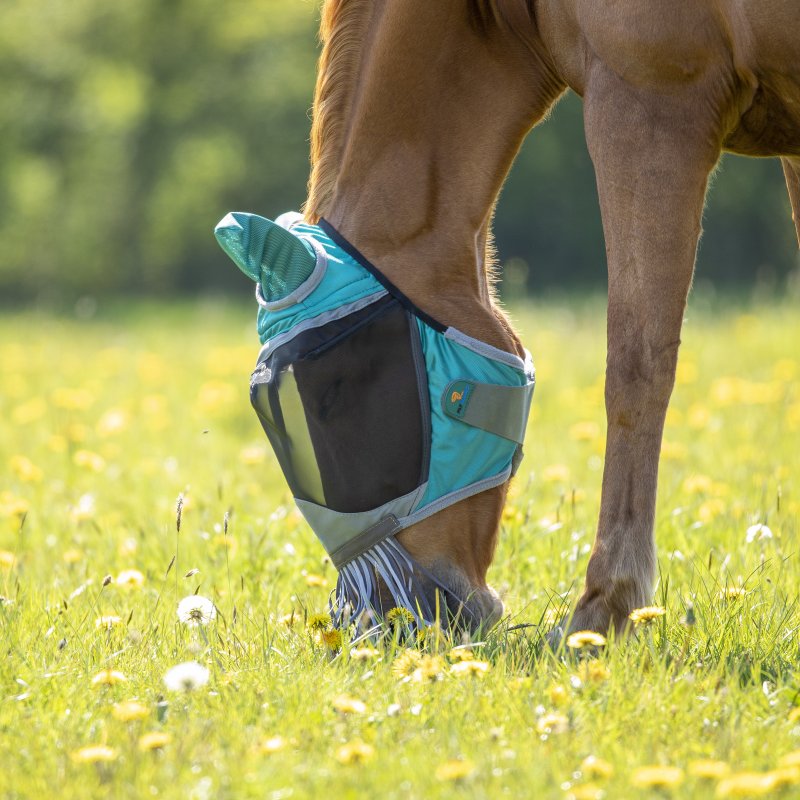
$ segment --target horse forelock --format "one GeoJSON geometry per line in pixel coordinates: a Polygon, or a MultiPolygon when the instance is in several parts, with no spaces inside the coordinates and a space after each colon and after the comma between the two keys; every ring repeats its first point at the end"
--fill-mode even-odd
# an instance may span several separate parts
{"type": "Polygon", "coordinates": [[[308,199],[303,210],[309,221],[315,222],[324,214],[325,208],[333,195],[345,142],[348,119],[370,11],[373,0],[326,0],[322,10],[320,37],[323,47],[319,62],[312,117],[311,146],[311,172],[308,189],[308,199]]]}

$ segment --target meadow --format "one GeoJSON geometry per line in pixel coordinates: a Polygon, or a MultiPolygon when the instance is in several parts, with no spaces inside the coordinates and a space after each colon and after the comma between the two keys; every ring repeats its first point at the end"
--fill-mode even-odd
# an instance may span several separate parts
{"type": "Polygon", "coordinates": [[[594,650],[547,650],[541,638],[580,589],[598,513],[604,439],[603,382],[605,322],[601,299],[565,300],[511,309],[537,364],[537,387],[523,465],[513,485],[490,578],[505,600],[507,616],[496,629],[475,642],[453,641],[434,629],[414,648],[399,624],[378,641],[341,642],[323,617],[336,574],[293,506],[246,395],[257,347],[252,308],[208,301],[103,307],[90,320],[21,311],[0,318],[0,798],[121,798],[490,797],[583,798],[796,796],[800,789],[800,562],[800,319],[795,301],[708,301],[697,295],[687,311],[676,389],[665,427],[657,516],[659,576],[654,603],[666,612],[637,626],[635,637],[594,650]],[[179,601],[195,594],[194,617],[179,601]],[[181,676],[168,670],[191,661],[181,676]]]}

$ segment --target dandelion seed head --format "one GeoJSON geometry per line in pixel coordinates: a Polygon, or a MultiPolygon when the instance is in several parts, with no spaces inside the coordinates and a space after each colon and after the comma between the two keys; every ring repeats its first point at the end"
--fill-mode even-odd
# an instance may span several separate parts
{"type": "Polygon", "coordinates": [[[201,687],[207,684],[209,679],[209,670],[195,661],[189,661],[177,665],[168,670],[164,677],[164,682],[167,688],[172,691],[191,691],[201,687]]]}
{"type": "Polygon", "coordinates": [[[177,608],[177,615],[180,621],[189,627],[205,626],[214,619],[217,614],[215,606],[211,600],[199,595],[189,595],[180,601],[177,608]]]}
{"type": "Polygon", "coordinates": [[[136,569],[127,569],[118,574],[115,581],[116,585],[125,588],[139,588],[144,584],[145,578],[142,572],[136,569]]]}
{"type": "Polygon", "coordinates": [[[105,629],[109,630],[114,627],[122,624],[122,618],[115,615],[106,615],[98,617],[95,621],[95,627],[99,629],[105,629]]]}
{"type": "Polygon", "coordinates": [[[263,738],[257,745],[256,749],[259,753],[267,755],[278,752],[286,748],[289,742],[283,737],[279,735],[263,738]]]}

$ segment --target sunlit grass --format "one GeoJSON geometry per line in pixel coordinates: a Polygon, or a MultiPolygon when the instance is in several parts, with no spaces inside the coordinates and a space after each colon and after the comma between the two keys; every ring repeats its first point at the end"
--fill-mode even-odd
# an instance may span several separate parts
{"type": "Polygon", "coordinates": [[[653,608],[640,615],[636,638],[623,645],[574,647],[554,656],[542,638],[579,591],[599,506],[604,440],[603,379],[605,328],[602,302],[579,301],[517,309],[514,315],[537,364],[537,388],[523,465],[511,491],[491,580],[504,596],[508,617],[480,642],[453,641],[433,630],[413,649],[399,624],[382,642],[338,643],[323,615],[336,572],[294,508],[248,402],[247,381],[257,348],[251,310],[211,304],[121,308],[88,322],[24,313],[0,317],[0,796],[73,798],[162,796],[179,798],[349,796],[426,797],[461,795],[479,797],[732,797],[797,791],[800,738],[800,671],[797,538],[800,513],[800,318],[790,304],[688,309],[675,396],[667,419],[657,514],[660,574],[653,608]]]}

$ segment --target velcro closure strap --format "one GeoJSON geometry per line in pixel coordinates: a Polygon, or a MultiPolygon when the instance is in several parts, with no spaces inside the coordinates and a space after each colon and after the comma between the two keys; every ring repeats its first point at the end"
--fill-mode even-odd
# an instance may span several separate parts
{"type": "Polygon", "coordinates": [[[524,386],[513,386],[482,383],[469,380],[455,380],[448,385],[442,397],[442,407],[446,415],[470,425],[518,443],[523,444],[534,387],[533,379],[524,386]]]}
{"type": "Polygon", "coordinates": [[[339,570],[346,564],[385,539],[399,532],[403,528],[396,516],[390,514],[369,528],[360,533],[329,554],[335,567],[339,570]]]}

